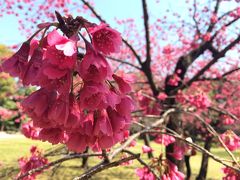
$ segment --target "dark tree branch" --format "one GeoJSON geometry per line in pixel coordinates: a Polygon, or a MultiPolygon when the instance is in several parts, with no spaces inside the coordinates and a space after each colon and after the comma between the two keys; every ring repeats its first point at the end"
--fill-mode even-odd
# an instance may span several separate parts
{"type": "MultiPolygon", "coordinates": [[[[217,14],[218,12],[221,0],[216,0],[216,4],[213,12],[215,13],[213,14],[217,14]]],[[[210,24],[207,30],[207,32],[211,32],[213,29],[216,23],[214,22],[210,22],[210,24]]]]}
{"type": "Polygon", "coordinates": [[[189,86],[195,81],[202,75],[203,75],[205,71],[206,71],[221,58],[225,56],[226,52],[232,48],[237,44],[240,42],[240,36],[239,34],[238,38],[237,38],[227,46],[221,51],[218,54],[214,54],[213,56],[214,58],[205,66],[191,79],[185,84],[180,88],[182,89],[189,86]]]}
{"type": "Polygon", "coordinates": [[[199,28],[198,23],[196,18],[197,6],[196,0],[194,0],[193,6],[194,8],[193,17],[193,21],[194,21],[197,32],[198,35],[202,34],[201,33],[199,28]]]}
{"type": "Polygon", "coordinates": [[[136,154],[132,155],[128,157],[112,162],[108,162],[104,161],[90,169],[80,176],[73,179],[76,180],[85,180],[90,178],[95,174],[107,169],[118,166],[125,162],[127,162],[131,160],[136,159],[140,157],[140,154],[136,154]]]}
{"type": "MultiPolygon", "coordinates": [[[[141,165],[142,164],[145,168],[146,166],[150,172],[155,176],[157,180],[161,180],[160,179],[154,170],[155,169],[153,169],[145,162],[139,157],[137,159],[141,165]]],[[[138,155],[128,150],[123,150],[123,152],[125,152],[131,155],[138,155]]]]}
{"type": "Polygon", "coordinates": [[[206,78],[202,77],[204,78],[200,78],[196,81],[218,81],[224,79],[225,77],[230,75],[235,72],[240,70],[240,68],[236,68],[234,69],[233,69],[223,74],[219,77],[213,78],[206,78]]]}
{"type": "Polygon", "coordinates": [[[150,64],[151,62],[151,46],[150,41],[149,26],[149,17],[148,13],[146,0],[142,0],[143,15],[144,19],[145,34],[146,44],[146,52],[147,56],[145,62],[150,64]]]}
{"type": "Polygon", "coordinates": [[[85,157],[98,156],[102,156],[102,154],[90,154],[86,153],[88,154],[75,154],[67,156],[64,157],[55,161],[53,161],[45,165],[35,169],[31,170],[24,174],[18,177],[17,176],[17,180],[20,180],[28,176],[37,172],[40,172],[50,167],[58,164],[68,160],[80,158],[85,157]]]}

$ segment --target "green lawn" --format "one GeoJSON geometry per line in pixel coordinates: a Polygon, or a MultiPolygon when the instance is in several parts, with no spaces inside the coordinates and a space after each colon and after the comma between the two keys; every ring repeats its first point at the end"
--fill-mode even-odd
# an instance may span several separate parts
{"type": "MultiPolygon", "coordinates": [[[[0,162],[3,166],[0,166],[0,172],[2,167],[13,166],[17,167],[17,160],[19,157],[28,155],[29,149],[32,145],[36,145],[40,148],[46,150],[52,147],[51,144],[38,141],[34,141],[21,137],[11,139],[13,138],[0,139],[0,162]]],[[[84,171],[77,167],[81,165],[81,160],[77,159],[62,163],[60,167],[56,171],[52,177],[52,169],[47,170],[44,174],[38,177],[38,179],[46,180],[51,179],[62,180],[66,180],[71,179],[79,175],[84,171]]],[[[122,166],[110,169],[106,171],[102,172],[98,174],[92,178],[98,180],[105,179],[103,180],[137,179],[137,178],[134,172],[135,168],[139,166],[138,162],[134,161],[133,165],[127,166],[122,166]]],[[[221,179],[222,175],[221,169],[221,165],[211,159],[209,163],[208,175],[208,179],[221,179]]],[[[191,163],[193,174],[194,176],[198,173],[201,161],[201,156],[199,152],[197,155],[191,158],[191,163]]],[[[213,148],[212,152],[219,156],[223,158],[227,157],[226,153],[222,149],[218,148],[213,148]]],[[[156,155],[163,151],[163,147],[154,143],[152,143],[155,150],[154,154],[156,155]]],[[[134,148],[134,150],[136,153],[141,151],[142,142],[140,140],[134,148]]],[[[90,166],[100,161],[98,158],[91,158],[90,162],[90,166]]],[[[12,179],[11,177],[2,179],[12,179]]],[[[147,160],[146,156],[142,157],[147,160]]]]}

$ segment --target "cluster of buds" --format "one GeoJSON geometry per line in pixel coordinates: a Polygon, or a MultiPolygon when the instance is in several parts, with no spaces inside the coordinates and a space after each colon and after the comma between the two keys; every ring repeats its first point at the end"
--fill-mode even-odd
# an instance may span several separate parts
{"type": "Polygon", "coordinates": [[[27,41],[23,43],[20,49],[11,57],[3,62],[2,69],[11,75],[20,79],[24,85],[34,85],[40,88],[23,100],[22,105],[24,112],[33,120],[33,127],[40,129],[37,139],[51,142],[52,144],[63,143],[67,145],[69,149],[78,152],[83,152],[88,146],[97,151],[109,148],[124,139],[124,134],[131,122],[130,114],[133,109],[133,104],[132,100],[127,94],[131,91],[131,87],[125,79],[113,73],[111,68],[106,58],[106,55],[119,52],[122,41],[120,33],[103,23],[97,25],[89,22],[81,17],[73,18],[71,17],[63,18],[60,14],[56,13],[59,23],[45,23],[38,26],[40,29],[36,34],[44,30],[40,41],[33,39],[35,34],[27,41]],[[81,53],[78,45],[85,43],[85,52],[81,53]],[[81,30],[86,30],[89,41],[81,32],[81,30]],[[58,27],[53,30],[49,32],[50,27],[58,27]]]}

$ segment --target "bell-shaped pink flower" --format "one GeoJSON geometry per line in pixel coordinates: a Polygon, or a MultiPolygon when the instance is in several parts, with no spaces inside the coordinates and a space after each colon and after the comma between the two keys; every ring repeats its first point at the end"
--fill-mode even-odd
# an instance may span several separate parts
{"type": "Polygon", "coordinates": [[[89,31],[92,36],[93,45],[96,50],[101,52],[107,55],[112,53],[116,53],[120,51],[120,47],[122,43],[122,39],[120,33],[115,30],[110,28],[107,24],[101,23],[100,25],[89,28],[89,31]]]}
{"type": "Polygon", "coordinates": [[[115,75],[117,74],[112,74],[114,75],[112,76],[118,85],[119,89],[121,92],[121,93],[125,94],[130,92],[131,91],[131,87],[129,83],[125,81],[122,77],[115,75]]]}
{"type": "Polygon", "coordinates": [[[30,46],[29,42],[24,42],[20,48],[13,56],[6,60],[2,63],[2,70],[5,72],[9,73],[11,76],[16,77],[22,78],[24,74],[27,69],[28,64],[28,60],[30,48],[30,46]]]}
{"type": "Polygon", "coordinates": [[[53,144],[56,144],[65,142],[66,138],[66,137],[63,131],[59,128],[45,128],[41,130],[39,134],[39,139],[41,139],[43,141],[47,141],[53,144]]]}
{"type": "Polygon", "coordinates": [[[88,81],[101,82],[107,79],[111,79],[112,73],[111,69],[108,63],[104,57],[93,49],[90,44],[87,44],[87,50],[85,55],[83,59],[80,63],[79,68],[79,74],[84,81],[88,81]]]}
{"type": "Polygon", "coordinates": [[[51,122],[48,118],[48,110],[49,108],[56,99],[57,97],[57,93],[54,91],[50,91],[46,89],[43,88],[36,91],[26,98],[22,103],[23,110],[28,114],[28,116],[32,118],[34,126],[37,126],[42,128],[47,127],[51,127],[54,122],[51,122]]]}
{"type": "Polygon", "coordinates": [[[79,94],[81,98],[80,97],[79,104],[81,109],[95,110],[99,109],[103,109],[107,107],[108,105],[107,97],[106,96],[109,92],[109,91],[105,84],[100,83],[89,82],[85,83],[83,89],[82,88],[79,94]]]}
{"type": "Polygon", "coordinates": [[[40,48],[36,48],[33,52],[33,54],[28,64],[28,66],[25,72],[22,80],[24,85],[38,85],[39,83],[37,78],[41,67],[42,65],[43,54],[43,50],[40,48]]]}
{"type": "Polygon", "coordinates": [[[76,132],[69,134],[69,138],[67,142],[66,143],[67,146],[70,150],[81,153],[81,152],[85,151],[85,150],[88,145],[89,137],[83,134],[80,133],[82,132],[77,133],[79,132],[76,132]]]}

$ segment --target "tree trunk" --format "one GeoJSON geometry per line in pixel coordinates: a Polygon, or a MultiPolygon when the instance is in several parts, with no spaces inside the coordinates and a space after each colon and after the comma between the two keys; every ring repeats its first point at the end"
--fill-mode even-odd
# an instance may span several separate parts
{"type": "MultiPolygon", "coordinates": [[[[179,112],[175,112],[170,115],[169,120],[167,124],[167,128],[168,128],[178,133],[178,134],[182,134],[182,130],[183,131],[181,127],[182,127],[182,122],[181,113],[179,112]]],[[[177,160],[170,155],[168,155],[174,152],[174,144],[176,143],[172,143],[170,144],[166,147],[166,155],[167,159],[171,161],[173,163],[178,166],[179,171],[184,172],[184,161],[182,160],[177,160]]]]}
{"type": "MultiPolygon", "coordinates": [[[[207,175],[208,163],[209,156],[207,154],[203,153],[202,155],[202,159],[201,166],[198,177],[195,179],[200,180],[205,180],[207,175]]],[[[204,147],[206,150],[210,151],[211,147],[212,139],[213,139],[212,137],[208,137],[205,142],[204,147]]]]}

